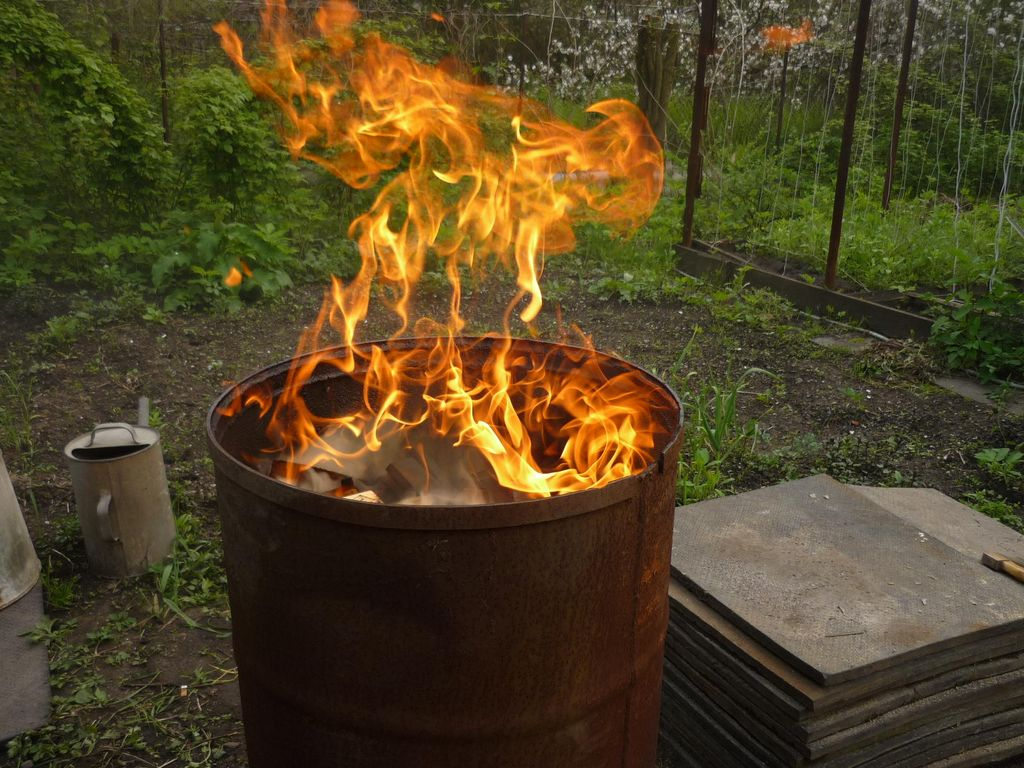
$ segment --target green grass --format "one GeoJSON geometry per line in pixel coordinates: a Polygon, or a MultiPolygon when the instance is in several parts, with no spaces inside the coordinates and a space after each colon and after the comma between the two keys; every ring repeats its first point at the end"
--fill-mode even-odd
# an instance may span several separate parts
{"type": "Polygon", "coordinates": [[[144,599],[148,599],[151,613],[161,621],[168,621],[175,616],[192,629],[200,629],[221,635],[227,633],[227,584],[218,537],[211,537],[202,519],[192,507],[187,489],[172,485],[172,503],[175,509],[176,538],[171,556],[166,561],[151,568],[151,591],[143,589],[144,599]]]}
{"type": "Polygon", "coordinates": [[[197,661],[197,668],[180,682],[160,682],[157,675],[142,671],[152,650],[138,641],[151,629],[125,611],[114,611],[105,616],[94,631],[82,634],[76,620],[47,618],[30,634],[30,640],[47,646],[51,674],[52,708],[49,723],[38,730],[16,737],[7,743],[7,754],[15,766],[33,765],[68,768],[91,756],[95,765],[157,765],[153,761],[171,751],[174,764],[196,768],[208,768],[224,755],[222,731],[234,727],[228,715],[210,715],[204,712],[195,693],[203,688],[230,682],[238,675],[235,669],[197,661]]]}
{"type": "Polygon", "coordinates": [[[1020,533],[1024,534],[1024,519],[1015,512],[1013,505],[1001,496],[991,491],[983,490],[966,494],[961,501],[978,511],[1004,524],[1020,533]]]}
{"type": "Polygon", "coordinates": [[[741,457],[753,453],[762,434],[757,420],[743,418],[740,413],[739,400],[741,395],[750,394],[747,390],[753,379],[763,377],[776,379],[775,375],[762,369],[750,368],[736,379],[697,387],[692,385],[695,380],[693,374],[687,376],[681,389],[685,442],[679,464],[676,488],[677,503],[685,505],[731,493],[734,482],[734,462],[741,457]]]}
{"type": "Polygon", "coordinates": [[[33,433],[32,424],[36,417],[32,404],[34,378],[24,368],[21,360],[13,355],[9,355],[6,370],[0,370],[0,448],[3,452],[4,460],[9,469],[17,469],[23,472],[29,472],[33,468],[36,449],[33,433]]]}
{"type": "MultiPolygon", "coordinates": [[[[202,689],[233,681],[238,674],[232,664],[221,658],[196,658],[194,670],[179,681],[168,682],[145,669],[162,666],[158,654],[160,633],[173,624],[183,624],[191,631],[205,630],[224,635],[211,621],[227,626],[226,578],[222,566],[219,542],[179,490],[175,495],[178,537],[172,557],[147,577],[120,582],[115,588],[111,609],[97,618],[93,630],[84,632],[77,619],[48,617],[29,635],[32,640],[48,646],[54,707],[48,725],[9,741],[6,751],[16,767],[28,763],[64,768],[76,765],[87,757],[96,765],[157,764],[151,760],[172,753],[175,765],[203,768],[215,765],[224,754],[225,731],[239,735],[240,729],[230,715],[208,715],[197,695],[202,689]]],[[[43,581],[49,610],[89,616],[93,611],[82,591],[77,574],[66,575],[49,556],[44,564],[43,581]]],[[[74,535],[74,526],[67,523],[57,533],[55,546],[65,546],[74,535]]]]}

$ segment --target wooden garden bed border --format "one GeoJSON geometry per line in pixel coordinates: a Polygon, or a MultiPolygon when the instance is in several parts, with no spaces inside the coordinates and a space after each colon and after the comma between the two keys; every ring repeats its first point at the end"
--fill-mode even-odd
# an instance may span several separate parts
{"type": "Polygon", "coordinates": [[[859,321],[867,328],[891,338],[914,338],[924,341],[929,335],[933,320],[920,315],[853,295],[830,290],[824,287],[788,277],[747,264],[740,257],[720,249],[708,250],[706,244],[697,242],[692,248],[680,244],[676,246],[678,271],[696,277],[724,280],[732,280],[740,269],[745,269],[745,281],[754,287],[769,288],[789,300],[800,309],[825,317],[842,312],[848,317],[859,321]]]}

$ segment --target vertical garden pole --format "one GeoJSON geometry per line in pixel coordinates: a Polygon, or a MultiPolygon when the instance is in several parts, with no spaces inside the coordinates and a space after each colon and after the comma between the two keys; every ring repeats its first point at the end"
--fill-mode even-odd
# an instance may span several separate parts
{"type": "Polygon", "coordinates": [[[790,48],[787,47],[784,52],[783,58],[778,109],[775,145],[776,151],[781,150],[786,92],[788,62],[790,48]]]}
{"type": "Polygon", "coordinates": [[[715,25],[717,14],[717,0],[701,0],[701,25],[697,53],[690,143],[687,166],[687,177],[683,218],[683,246],[692,247],[693,237],[693,221],[695,200],[700,194],[702,166],[702,136],[706,123],[706,115],[709,98],[709,91],[705,83],[708,56],[714,51],[715,25]]]}
{"type": "Polygon", "coordinates": [[[165,44],[165,0],[158,0],[158,10],[159,14],[158,27],[158,39],[160,75],[161,112],[163,131],[163,136],[165,143],[170,143],[170,129],[168,95],[166,51],[165,44]]]}
{"type": "Polygon", "coordinates": [[[834,290],[836,286],[839,253],[846,193],[852,150],[854,127],[861,80],[863,62],[870,12],[871,0],[860,0],[855,36],[853,54],[850,66],[848,89],[840,154],[838,162],[835,197],[825,276],[825,284],[827,288],[834,290]]]}
{"type": "Polygon", "coordinates": [[[526,14],[523,8],[522,0],[517,0],[514,11],[519,17],[519,37],[518,44],[515,49],[519,60],[519,78],[518,89],[520,100],[524,98],[525,86],[526,52],[528,50],[526,41],[527,35],[527,25],[526,14]]]}
{"type": "Polygon", "coordinates": [[[890,203],[891,194],[905,100],[908,85],[909,67],[912,54],[918,6],[918,0],[909,0],[909,7],[903,44],[901,65],[895,98],[894,113],[888,159],[883,189],[882,206],[883,210],[888,210],[890,203]]]}

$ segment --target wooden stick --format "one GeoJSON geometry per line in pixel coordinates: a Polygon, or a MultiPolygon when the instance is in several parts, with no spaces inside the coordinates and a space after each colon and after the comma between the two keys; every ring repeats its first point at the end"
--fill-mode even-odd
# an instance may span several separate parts
{"type": "Polygon", "coordinates": [[[686,188],[683,217],[683,245],[690,248],[693,243],[693,224],[695,200],[700,195],[702,169],[703,165],[702,144],[703,129],[706,125],[706,113],[708,105],[708,90],[706,84],[707,59],[714,52],[715,26],[717,15],[717,0],[701,0],[700,20],[701,28],[696,61],[690,147],[688,155],[686,188]]]}
{"type": "Polygon", "coordinates": [[[918,4],[918,0],[909,0],[909,8],[904,37],[900,70],[894,107],[894,114],[887,165],[883,189],[882,206],[883,210],[888,210],[890,201],[902,122],[904,104],[907,90],[910,62],[912,54],[918,4]]]}
{"type": "Polygon", "coordinates": [[[849,80],[841,148],[838,162],[835,197],[824,281],[827,288],[834,291],[837,286],[838,261],[842,230],[845,201],[854,134],[854,126],[861,83],[862,68],[872,0],[860,0],[855,36],[853,54],[849,71],[849,80]]]}
{"type": "Polygon", "coordinates": [[[1024,584],[1024,566],[1017,562],[1001,554],[985,552],[982,556],[981,560],[984,565],[996,571],[1001,572],[1024,584]]]}

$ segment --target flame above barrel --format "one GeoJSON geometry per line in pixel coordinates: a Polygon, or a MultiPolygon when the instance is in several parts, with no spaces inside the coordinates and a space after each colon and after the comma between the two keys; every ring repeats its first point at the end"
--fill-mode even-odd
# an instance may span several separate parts
{"type": "MultiPolygon", "coordinates": [[[[529,324],[542,307],[541,279],[545,258],[574,248],[574,223],[597,222],[625,235],[647,220],[662,193],[663,153],[641,111],[629,102],[609,99],[590,106],[595,124],[583,130],[560,120],[536,102],[466,82],[453,74],[454,67],[430,67],[375,34],[356,34],[357,11],[347,2],[326,3],[317,13],[315,38],[300,38],[291,26],[285,2],[268,1],[262,12],[265,61],[249,62],[237,34],[223,21],[215,27],[227,52],[257,94],[280,108],[283,139],[293,156],[316,162],[353,188],[377,188],[375,200],[348,228],[362,258],[359,272],[349,283],[334,278],[316,324],[304,334],[284,390],[274,398],[259,392],[239,392],[234,409],[254,405],[268,412],[272,451],[285,458],[282,479],[295,483],[313,466],[348,477],[364,472],[400,472],[427,501],[490,480],[520,496],[539,497],[599,486],[642,470],[649,462],[658,427],[631,373],[606,375],[596,357],[582,352],[569,374],[514,354],[508,337],[513,312],[529,324]],[[456,339],[464,327],[461,283],[465,269],[485,272],[499,266],[515,274],[516,289],[508,299],[503,332],[482,366],[467,367],[456,339]],[[363,381],[363,407],[356,412],[329,416],[314,414],[302,398],[303,385],[319,364],[333,365],[363,381]],[[385,301],[399,320],[396,338],[412,330],[437,337],[434,343],[405,350],[357,344],[357,330],[372,301],[385,301]],[[432,259],[440,260],[452,288],[446,319],[412,317],[414,288],[432,259]],[[319,341],[328,325],[339,334],[343,354],[323,352],[319,341]],[[458,472],[442,479],[432,455],[457,456],[458,472]]],[[[236,283],[245,277],[238,270],[227,277],[236,283]]]]}

